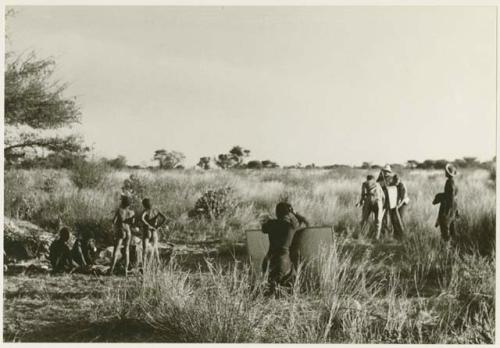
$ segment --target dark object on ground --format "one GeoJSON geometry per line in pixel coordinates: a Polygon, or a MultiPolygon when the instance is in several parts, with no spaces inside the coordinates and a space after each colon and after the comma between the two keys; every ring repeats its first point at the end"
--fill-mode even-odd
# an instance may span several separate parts
{"type": "MultiPolygon", "coordinates": [[[[317,257],[322,248],[329,248],[333,243],[333,229],[330,225],[323,227],[309,227],[304,229],[300,229],[295,232],[290,249],[290,257],[294,265],[302,261],[310,261],[317,257]]],[[[247,251],[252,263],[254,271],[261,272],[263,261],[267,253],[269,245],[269,241],[267,235],[263,234],[261,230],[246,230],[247,247],[247,251]]]]}
{"type": "Polygon", "coordinates": [[[54,239],[54,235],[29,222],[10,218],[4,216],[4,261],[11,261],[28,260],[48,254],[50,243],[54,239]]]}

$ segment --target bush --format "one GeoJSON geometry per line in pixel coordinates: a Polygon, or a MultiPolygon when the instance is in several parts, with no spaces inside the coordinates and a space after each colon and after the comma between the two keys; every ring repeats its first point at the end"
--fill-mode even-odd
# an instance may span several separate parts
{"type": "Polygon", "coordinates": [[[103,183],[109,171],[109,168],[106,164],[92,161],[79,161],[74,167],[71,172],[70,176],[71,180],[77,188],[81,189],[88,188],[95,188],[103,183]]]}
{"type": "Polygon", "coordinates": [[[189,217],[205,217],[209,219],[216,219],[228,214],[234,210],[235,206],[235,202],[230,196],[231,190],[230,186],[216,190],[209,190],[202,195],[197,201],[195,205],[194,209],[189,212],[189,217]]]}

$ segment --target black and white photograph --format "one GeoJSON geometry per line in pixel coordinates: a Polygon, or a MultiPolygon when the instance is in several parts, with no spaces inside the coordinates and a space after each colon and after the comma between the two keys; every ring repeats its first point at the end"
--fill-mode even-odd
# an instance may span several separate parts
{"type": "Polygon", "coordinates": [[[337,5],[222,3],[203,4],[77,3],[18,4],[14,2],[3,6],[4,33],[3,134],[3,342],[138,343],[495,344],[496,234],[496,176],[498,81],[498,6],[488,5],[337,5]]]}

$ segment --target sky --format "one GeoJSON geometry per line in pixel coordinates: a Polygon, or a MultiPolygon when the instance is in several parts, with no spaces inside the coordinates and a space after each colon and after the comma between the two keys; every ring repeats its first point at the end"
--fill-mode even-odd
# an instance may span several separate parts
{"type": "Polygon", "coordinates": [[[16,7],[16,15],[7,20],[7,49],[24,54],[34,50],[39,57],[54,57],[57,66],[56,77],[69,83],[66,95],[76,96],[82,112],[81,124],[75,128],[98,155],[109,157],[124,155],[130,164],[150,165],[155,149],[183,151],[188,166],[196,164],[199,158],[227,152],[236,144],[251,149],[251,159],[270,159],[282,165],[317,164],[403,163],[407,160],[450,159],[473,156],[483,160],[491,159],[496,154],[496,8],[492,7],[132,7],[26,7],[16,7]]]}

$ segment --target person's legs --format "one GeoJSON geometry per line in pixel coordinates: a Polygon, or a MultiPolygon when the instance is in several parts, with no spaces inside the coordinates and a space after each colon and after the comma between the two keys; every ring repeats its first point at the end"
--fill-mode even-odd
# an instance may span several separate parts
{"type": "Polygon", "coordinates": [[[124,241],[124,245],[125,263],[125,276],[129,275],[128,274],[128,269],[130,261],[130,251],[131,235],[130,231],[127,231],[127,235],[124,241]]]}
{"type": "Polygon", "coordinates": [[[112,275],[114,271],[115,266],[118,259],[118,252],[121,248],[123,241],[122,237],[121,239],[120,237],[115,243],[113,251],[113,258],[111,267],[109,271],[109,274],[112,275]]]}
{"type": "Polygon", "coordinates": [[[153,253],[152,258],[156,260],[158,266],[160,263],[160,259],[158,247],[158,233],[155,229],[153,232],[152,230],[152,246],[153,250],[152,251],[153,253]]]}
{"type": "Polygon", "coordinates": [[[406,214],[407,208],[407,204],[403,204],[399,209],[399,214],[402,221],[404,221],[404,218],[406,214]]]}
{"type": "Polygon", "coordinates": [[[363,235],[369,218],[371,213],[371,207],[370,202],[364,202],[362,209],[362,217],[360,225],[360,233],[363,235]]]}
{"type": "Polygon", "coordinates": [[[456,238],[456,225],[455,221],[451,221],[449,229],[450,237],[452,240],[456,238]]]}
{"type": "Polygon", "coordinates": [[[393,226],[394,236],[397,239],[401,239],[403,236],[404,232],[401,220],[397,208],[390,210],[390,215],[391,221],[393,226]]]}
{"type": "Polygon", "coordinates": [[[401,223],[401,224],[404,230],[406,228],[405,223],[405,219],[407,208],[407,204],[403,204],[398,210],[401,223]]]}
{"type": "Polygon", "coordinates": [[[440,218],[439,221],[439,225],[442,239],[444,240],[442,241],[448,242],[449,240],[449,224],[448,220],[444,218],[440,218]]]}
{"type": "Polygon", "coordinates": [[[147,236],[143,236],[142,243],[142,254],[143,252],[142,259],[142,266],[144,270],[146,269],[147,259],[147,247],[149,243],[149,238],[148,240],[147,236]]]}
{"type": "Polygon", "coordinates": [[[380,239],[381,235],[383,220],[386,215],[386,213],[384,209],[383,204],[381,201],[377,201],[375,207],[375,216],[376,236],[376,240],[380,239]]]}

